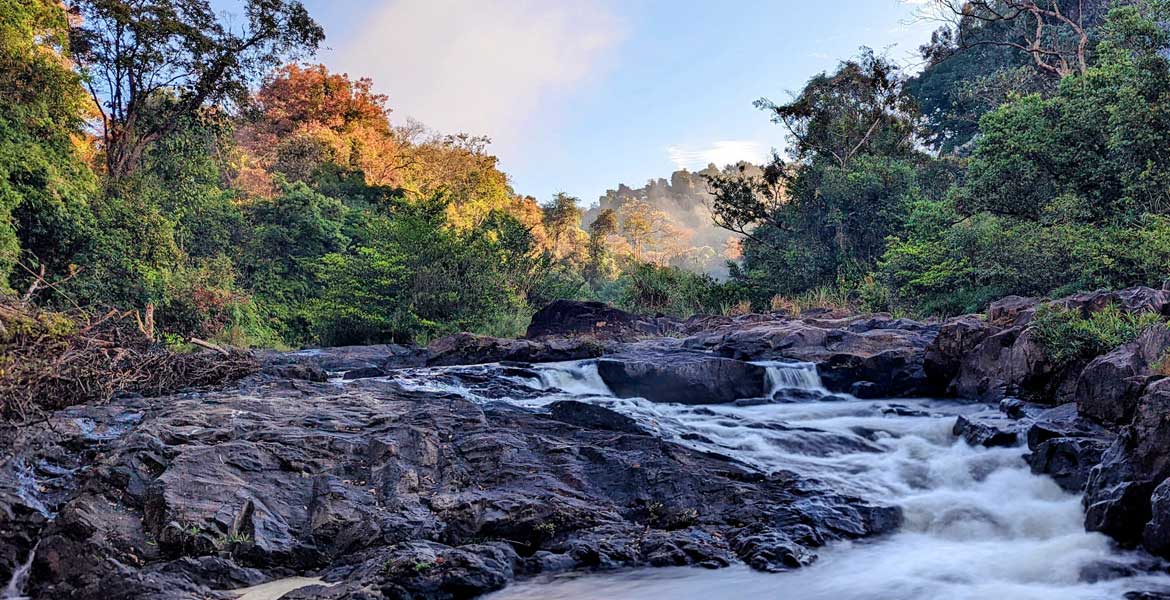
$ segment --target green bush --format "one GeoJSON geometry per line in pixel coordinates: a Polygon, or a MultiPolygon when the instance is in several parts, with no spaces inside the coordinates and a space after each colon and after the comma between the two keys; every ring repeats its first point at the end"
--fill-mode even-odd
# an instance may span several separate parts
{"type": "Polygon", "coordinates": [[[1080,311],[1067,309],[1056,305],[1046,305],[1038,309],[1029,327],[1046,354],[1055,364],[1062,366],[1103,354],[1135,339],[1148,329],[1166,323],[1164,318],[1153,312],[1125,312],[1112,304],[1085,317],[1080,311]]]}

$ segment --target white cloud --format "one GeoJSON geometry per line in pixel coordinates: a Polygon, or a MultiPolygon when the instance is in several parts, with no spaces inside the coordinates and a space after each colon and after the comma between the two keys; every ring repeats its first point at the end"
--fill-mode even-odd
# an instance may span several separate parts
{"type": "Polygon", "coordinates": [[[547,105],[550,98],[573,91],[595,73],[621,35],[619,24],[601,0],[580,0],[554,3],[535,0],[387,0],[350,39],[331,41],[337,52],[334,66],[355,76],[371,76],[378,90],[388,94],[396,123],[410,116],[439,131],[489,135],[498,143],[518,142],[533,133],[522,129],[533,113],[547,105]]]}
{"type": "Polygon", "coordinates": [[[711,164],[721,167],[743,161],[761,164],[767,160],[769,152],[765,145],[759,142],[747,140],[730,140],[728,141],[716,141],[705,147],[671,146],[667,148],[668,156],[678,169],[701,170],[711,164]]]}

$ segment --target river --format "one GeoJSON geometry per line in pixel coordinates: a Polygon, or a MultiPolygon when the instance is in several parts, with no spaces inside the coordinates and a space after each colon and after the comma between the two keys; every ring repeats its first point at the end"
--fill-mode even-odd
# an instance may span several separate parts
{"type": "MultiPolygon", "coordinates": [[[[538,366],[539,382],[550,393],[511,402],[531,408],[569,397],[602,405],[636,418],[641,424],[678,443],[731,456],[765,471],[790,470],[825,483],[834,489],[903,508],[906,523],[898,533],[875,540],[835,544],[819,550],[820,559],[810,567],[782,574],[764,574],[741,566],[720,570],[677,568],[547,576],[520,583],[490,596],[491,600],[567,600],[604,598],[612,600],[755,598],[798,598],[802,600],[911,600],[964,599],[1063,600],[1116,599],[1133,590],[1170,591],[1170,576],[1148,574],[1149,556],[1118,551],[1104,535],[1084,532],[1080,497],[1063,491],[1047,477],[1032,475],[1023,459],[1025,448],[974,448],[951,435],[956,416],[987,409],[983,406],[928,399],[864,400],[827,393],[810,364],[766,364],[775,395],[789,401],[774,403],[745,402],[735,405],[687,406],[614,398],[599,377],[589,361],[538,366]]],[[[420,374],[402,379],[408,385],[476,395],[476,389],[441,383],[420,374]]]]}

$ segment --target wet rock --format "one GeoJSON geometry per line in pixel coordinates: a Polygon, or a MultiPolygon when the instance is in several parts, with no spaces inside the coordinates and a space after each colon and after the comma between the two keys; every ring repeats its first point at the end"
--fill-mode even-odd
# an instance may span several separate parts
{"type": "Polygon", "coordinates": [[[1080,413],[1102,423],[1121,425],[1126,424],[1131,420],[1139,398],[1145,386],[1153,376],[1153,368],[1162,358],[1170,347],[1170,330],[1165,327],[1155,327],[1147,330],[1137,339],[1091,361],[1082,371],[1077,380],[1075,397],[1080,413]]]}
{"type": "Polygon", "coordinates": [[[1128,546],[1134,546],[1141,542],[1144,527],[1151,519],[1151,495],[1156,483],[1132,463],[1127,455],[1134,442],[1131,431],[1124,431],[1104,453],[1100,463],[1091,469],[1085,487],[1085,525],[1087,530],[1101,532],[1128,546]]]}
{"type": "Polygon", "coordinates": [[[1028,459],[1031,471],[1036,474],[1048,475],[1064,490],[1074,493],[1079,493],[1083,491],[1088,480],[1091,469],[1100,463],[1102,455],[1109,445],[1108,441],[1091,438],[1055,438],[1045,440],[1033,447],[1028,459]]]}
{"type": "Polygon", "coordinates": [[[588,336],[597,339],[630,341],[646,337],[660,337],[682,331],[683,325],[678,320],[662,317],[646,317],[626,312],[603,303],[566,300],[556,300],[534,314],[526,334],[527,338],[565,337],[588,336]]]}
{"type": "Polygon", "coordinates": [[[575,338],[571,339],[553,339],[540,341],[498,338],[467,333],[461,333],[442,338],[431,343],[427,348],[428,356],[425,363],[432,366],[471,365],[505,361],[529,363],[557,362],[600,357],[604,352],[604,347],[593,340],[575,338]]]}
{"type": "Polygon", "coordinates": [[[882,397],[885,390],[879,385],[875,383],[867,381],[861,381],[851,384],[849,391],[850,395],[862,399],[872,399],[882,397]]]}
{"type": "Polygon", "coordinates": [[[1157,486],[1151,494],[1151,519],[1145,526],[1142,537],[1143,545],[1150,552],[1160,556],[1170,555],[1170,479],[1167,479],[1157,486]]]}
{"type": "Polygon", "coordinates": [[[768,390],[766,369],[758,365],[731,359],[705,356],[678,355],[646,360],[628,359],[603,359],[598,362],[598,371],[602,379],[618,397],[642,397],[654,402],[690,404],[712,404],[731,403],[738,399],[763,397],[768,390]]]}
{"type": "Polygon", "coordinates": [[[548,414],[495,403],[477,404],[453,395],[405,391],[397,384],[379,379],[360,379],[343,386],[296,381],[254,381],[245,389],[144,400],[146,416],[131,431],[110,437],[61,506],[58,516],[42,530],[30,588],[33,597],[213,598],[218,590],[297,574],[320,573],[334,586],[312,586],[292,592],[287,598],[466,598],[491,591],[540,569],[682,564],[723,567],[741,555],[731,541],[749,524],[757,541],[740,545],[760,569],[805,562],[825,542],[888,532],[900,523],[900,511],[834,493],[788,473],[764,474],[721,456],[690,449],[650,435],[633,434],[621,415],[568,402],[551,408],[548,414]]]}
{"type": "Polygon", "coordinates": [[[884,415],[902,417],[929,417],[930,413],[926,411],[905,406],[899,405],[891,405],[882,408],[880,412],[884,415]]]}
{"type": "Polygon", "coordinates": [[[556,401],[549,407],[552,418],[562,422],[587,428],[635,434],[646,434],[645,430],[637,424],[635,420],[605,407],[573,400],[556,401]]]}
{"type": "Polygon", "coordinates": [[[355,369],[345,372],[342,379],[351,380],[367,378],[372,378],[385,376],[386,372],[382,369],[378,367],[365,367],[363,368],[355,369]]]}
{"type": "Polygon", "coordinates": [[[1021,427],[1019,423],[998,412],[987,411],[973,415],[962,415],[957,418],[953,430],[954,435],[961,437],[969,444],[973,446],[994,447],[1011,447],[1019,444],[1021,440],[1021,427]]]}
{"type": "Polygon", "coordinates": [[[924,349],[937,333],[936,326],[876,315],[843,319],[776,319],[699,332],[683,341],[684,347],[711,351],[718,355],[741,360],[791,360],[815,363],[823,383],[832,392],[848,392],[855,382],[866,381],[878,386],[881,397],[918,396],[927,394],[930,388],[923,367],[924,349]]]}
{"type": "MultiPolygon", "coordinates": [[[[340,372],[375,367],[384,369],[417,366],[424,364],[425,357],[423,351],[418,348],[393,344],[381,344],[364,346],[347,346],[309,349],[293,352],[258,351],[257,356],[262,363],[264,372],[278,376],[283,376],[287,373],[296,373],[295,368],[307,369],[301,372],[308,374],[317,369],[329,372],[340,372]]],[[[316,382],[316,377],[292,377],[316,382]]]]}

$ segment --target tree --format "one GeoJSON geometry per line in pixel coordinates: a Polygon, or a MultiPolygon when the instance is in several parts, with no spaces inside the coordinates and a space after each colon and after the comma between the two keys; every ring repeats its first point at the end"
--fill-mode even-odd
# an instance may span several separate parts
{"type": "Polygon", "coordinates": [[[548,236],[553,254],[558,259],[569,259],[570,262],[579,263],[585,250],[585,235],[580,226],[582,212],[579,206],[579,199],[563,193],[557,193],[549,203],[543,207],[544,220],[544,226],[548,236]]]}
{"type": "Polygon", "coordinates": [[[73,0],[68,7],[79,16],[70,34],[72,50],[100,113],[102,146],[105,155],[106,175],[110,183],[118,183],[137,170],[146,147],[178,128],[182,118],[191,115],[206,105],[245,100],[249,83],[256,77],[281,62],[285,57],[315,51],[325,34],[310,17],[301,3],[293,0],[246,0],[243,23],[238,26],[220,21],[208,0],[73,0]],[[152,104],[161,92],[174,93],[176,101],[162,109],[152,104]]]}
{"type": "Polygon", "coordinates": [[[52,273],[65,273],[76,256],[91,243],[93,218],[87,202],[96,182],[79,151],[79,139],[85,113],[85,92],[69,64],[67,15],[60,5],[50,0],[0,1],[0,192],[0,294],[10,290],[10,276],[18,280],[25,271],[15,268],[19,260],[34,268],[45,267],[52,273]]]}
{"type": "Polygon", "coordinates": [[[953,30],[958,47],[997,46],[1015,49],[1030,55],[1036,68],[1053,76],[1063,77],[1073,74],[1084,74],[1089,66],[1088,52],[1090,43],[1089,18],[1094,4],[1103,5],[1103,2],[1089,2],[1089,11],[1084,0],[932,0],[932,6],[944,17],[950,17],[954,24],[953,30]],[[1003,28],[995,26],[1006,24],[1011,34],[1002,35],[1003,28]]]}
{"type": "Polygon", "coordinates": [[[904,89],[904,78],[896,64],[864,47],[857,59],[843,62],[832,75],[822,73],[809,81],[800,94],[787,104],[778,105],[767,99],[757,100],[754,106],[771,114],[772,121],[785,127],[790,137],[792,158],[798,161],[827,160],[844,169],[857,155],[874,154],[886,156],[906,155],[912,152],[916,131],[917,111],[913,100],[904,89]]]}

